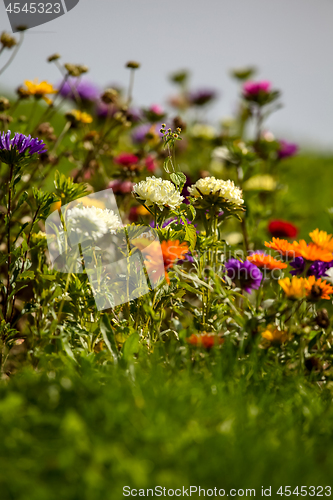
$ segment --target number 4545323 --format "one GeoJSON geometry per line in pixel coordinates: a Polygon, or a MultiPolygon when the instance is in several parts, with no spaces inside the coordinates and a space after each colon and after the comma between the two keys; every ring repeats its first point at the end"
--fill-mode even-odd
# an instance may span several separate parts
{"type": "Polygon", "coordinates": [[[304,496],[322,496],[331,497],[331,486],[316,486],[318,487],[310,486],[303,486],[297,487],[293,489],[289,486],[281,486],[277,492],[278,495],[285,496],[297,495],[304,496]]]}
{"type": "Polygon", "coordinates": [[[22,6],[17,2],[13,3],[9,3],[6,9],[7,12],[17,14],[21,12],[34,14],[35,13],[47,13],[51,14],[53,13],[57,14],[61,12],[61,4],[59,3],[51,4],[53,3],[38,3],[32,2],[26,3],[22,6]]]}

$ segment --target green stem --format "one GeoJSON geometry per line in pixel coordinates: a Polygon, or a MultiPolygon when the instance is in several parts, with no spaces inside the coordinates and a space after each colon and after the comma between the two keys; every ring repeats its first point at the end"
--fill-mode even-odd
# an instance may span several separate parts
{"type": "Polygon", "coordinates": [[[11,220],[12,198],[12,182],[14,166],[12,163],[10,166],[10,173],[8,187],[8,201],[7,222],[8,226],[7,235],[7,250],[8,254],[7,271],[7,288],[5,304],[5,309],[4,314],[5,322],[7,319],[9,302],[10,290],[11,289],[10,284],[10,277],[11,255],[11,244],[10,240],[11,236],[11,223],[10,225],[11,220]]]}

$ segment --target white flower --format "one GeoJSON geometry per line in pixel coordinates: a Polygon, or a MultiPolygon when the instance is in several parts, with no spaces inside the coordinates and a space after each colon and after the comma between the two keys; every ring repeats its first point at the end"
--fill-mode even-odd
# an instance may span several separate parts
{"type": "Polygon", "coordinates": [[[324,280],[325,280],[330,283],[333,284],[333,268],[329,268],[325,273],[323,277],[321,278],[324,280]]]}
{"type": "Polygon", "coordinates": [[[218,160],[223,161],[227,160],[231,162],[232,158],[231,154],[229,150],[226,146],[221,146],[216,148],[215,148],[212,153],[212,158],[218,160]]]}
{"type": "Polygon", "coordinates": [[[82,238],[88,237],[97,240],[109,233],[114,234],[116,229],[122,227],[120,219],[112,210],[97,208],[93,206],[88,207],[79,205],[72,209],[68,209],[66,213],[66,221],[67,231],[73,244],[82,240],[82,238]]]}
{"type": "Polygon", "coordinates": [[[213,195],[217,195],[222,198],[237,205],[241,205],[245,202],[242,198],[242,192],[239,188],[235,186],[233,181],[229,180],[225,180],[217,179],[214,177],[206,177],[198,180],[195,184],[188,188],[188,190],[191,195],[196,197],[213,195]]]}
{"type": "Polygon", "coordinates": [[[164,207],[168,207],[172,209],[178,208],[184,199],[177,190],[173,183],[167,180],[153,177],[147,177],[145,181],[141,181],[133,186],[133,193],[149,207],[156,204],[162,211],[164,207]]]}

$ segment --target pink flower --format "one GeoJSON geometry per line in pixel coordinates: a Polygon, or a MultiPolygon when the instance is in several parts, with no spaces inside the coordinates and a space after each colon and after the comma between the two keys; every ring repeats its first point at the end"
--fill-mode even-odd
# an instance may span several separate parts
{"type": "Polygon", "coordinates": [[[118,179],[111,180],[107,187],[112,189],[114,193],[119,193],[121,188],[122,182],[122,181],[118,179]]]}
{"type": "Polygon", "coordinates": [[[156,114],[157,115],[162,115],[164,114],[164,110],[163,109],[160,105],[156,104],[150,106],[149,111],[156,114]]]}
{"type": "Polygon", "coordinates": [[[266,80],[262,80],[264,81],[253,82],[255,81],[248,81],[244,83],[243,88],[243,93],[245,97],[252,97],[256,96],[260,93],[264,93],[268,94],[271,90],[271,82],[266,80]]]}
{"type": "Polygon", "coordinates": [[[125,181],[121,183],[120,188],[120,192],[123,194],[131,193],[131,192],[133,188],[133,183],[130,181],[125,181]]]}
{"type": "Polygon", "coordinates": [[[153,172],[155,171],[157,166],[153,157],[154,156],[148,155],[145,160],[145,165],[148,171],[153,172]]]}
{"type": "Polygon", "coordinates": [[[114,162],[120,165],[129,167],[129,166],[137,164],[139,160],[139,158],[135,155],[131,153],[121,153],[121,154],[114,158],[114,162]]]}

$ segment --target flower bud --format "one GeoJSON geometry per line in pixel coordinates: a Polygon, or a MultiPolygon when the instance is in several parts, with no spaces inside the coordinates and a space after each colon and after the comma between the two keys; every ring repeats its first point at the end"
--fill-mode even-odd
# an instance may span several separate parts
{"type": "Polygon", "coordinates": [[[47,61],[50,62],[56,61],[57,60],[61,57],[60,54],[56,53],[48,57],[47,61]]]}
{"type": "Polygon", "coordinates": [[[329,327],[330,323],[330,322],[327,310],[325,309],[320,309],[322,310],[318,310],[317,313],[316,322],[319,327],[326,329],[329,327]]]}
{"type": "Polygon", "coordinates": [[[139,63],[135,61],[129,61],[126,65],[126,67],[132,69],[136,69],[140,68],[140,63],[139,63]]]}
{"type": "Polygon", "coordinates": [[[5,111],[5,110],[10,108],[10,103],[8,99],[4,97],[0,97],[0,111],[5,111]]]}
{"type": "Polygon", "coordinates": [[[109,88],[105,90],[101,97],[102,101],[106,104],[108,104],[115,103],[117,99],[118,95],[118,93],[115,89],[109,88]]]}
{"type": "Polygon", "coordinates": [[[5,47],[9,49],[16,45],[17,43],[16,39],[8,33],[4,32],[1,35],[0,40],[1,44],[5,47]]]}

